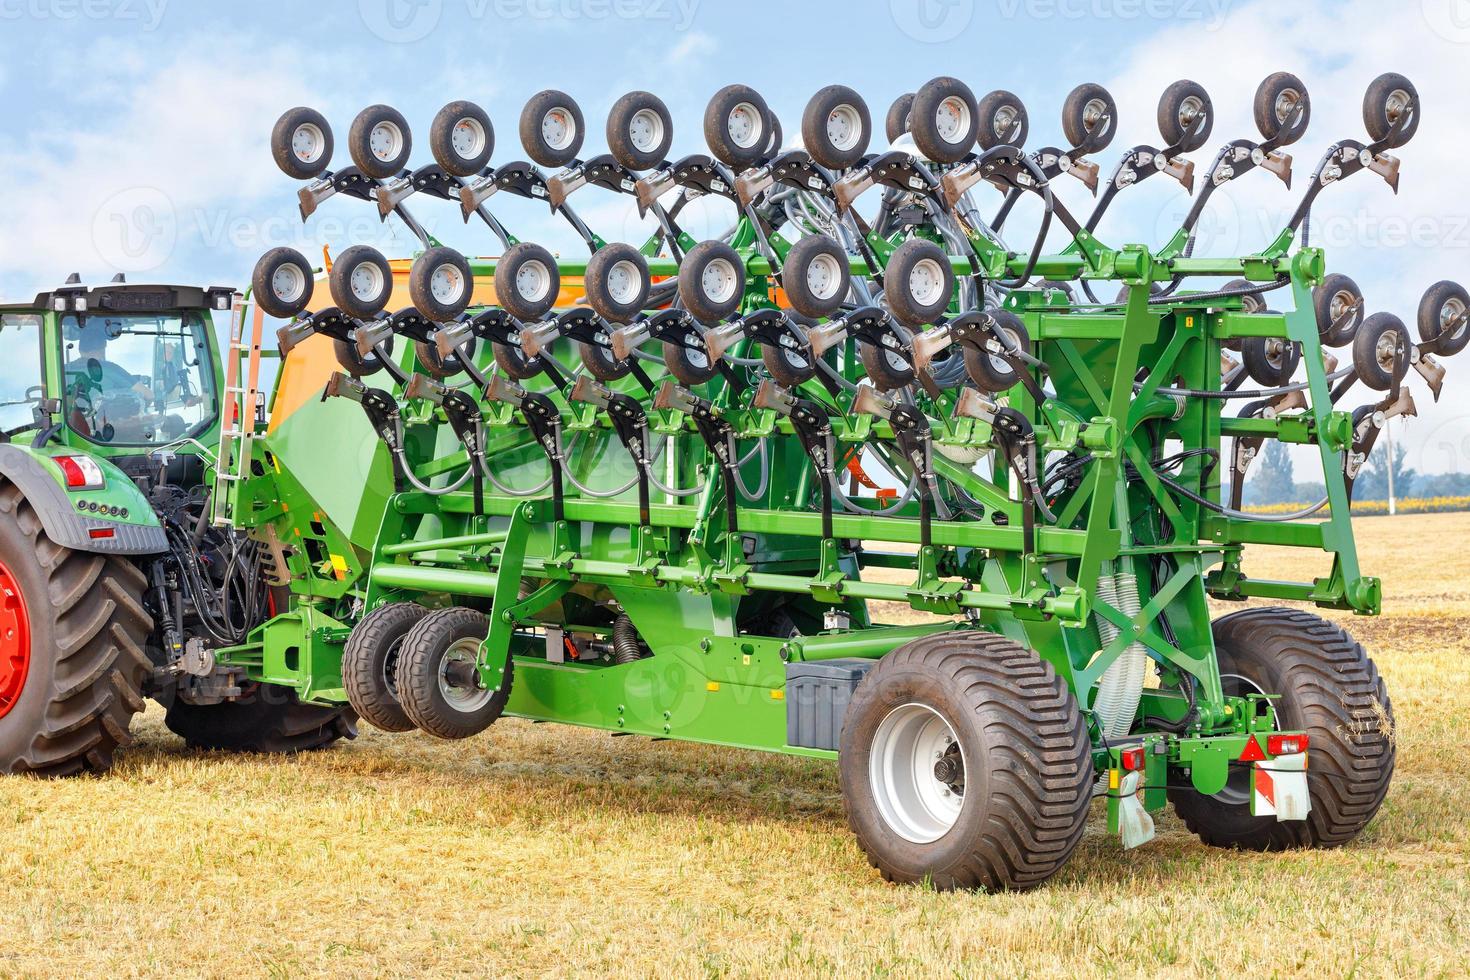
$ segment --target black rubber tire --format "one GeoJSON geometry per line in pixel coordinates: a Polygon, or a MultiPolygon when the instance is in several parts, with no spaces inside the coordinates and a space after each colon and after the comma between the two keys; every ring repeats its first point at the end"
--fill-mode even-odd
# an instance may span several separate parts
{"type": "Polygon", "coordinates": [[[1002,145],[1023,146],[1029,133],[1029,119],[1026,108],[1018,96],[1006,90],[995,90],[982,97],[978,103],[977,144],[983,151],[1002,145]]]}
{"type": "Polygon", "coordinates": [[[1293,341],[1283,341],[1283,345],[1273,352],[1273,347],[1279,338],[1247,337],[1242,339],[1241,346],[1242,361],[1248,375],[1265,389],[1288,385],[1302,357],[1300,345],[1293,341]]]}
{"type": "Polygon", "coordinates": [[[917,376],[911,361],[893,348],[898,342],[892,333],[884,334],[882,345],[876,345],[860,339],[857,345],[859,357],[868,378],[880,391],[890,391],[900,389],[912,383],[917,376]]]}
{"type": "Polygon", "coordinates": [[[947,310],[955,291],[955,279],[950,259],[940,246],[926,239],[912,238],[899,245],[890,256],[884,270],[884,299],[890,311],[899,322],[912,329],[918,329],[932,323],[947,310]],[[927,303],[914,296],[910,285],[911,277],[922,262],[929,269],[934,262],[938,262],[939,274],[944,284],[939,297],[927,303]]]}
{"type": "Polygon", "coordinates": [[[494,127],[488,115],[478,104],[464,100],[456,100],[442,107],[432,121],[429,133],[430,150],[435,160],[444,171],[458,177],[470,177],[480,173],[488,163],[494,151],[494,127]]]}
{"type": "Polygon", "coordinates": [[[457,250],[444,246],[437,246],[427,250],[414,260],[409,274],[409,293],[411,302],[420,315],[433,322],[442,323],[456,320],[468,307],[473,296],[474,276],[469,261],[457,250]]]}
{"type": "Polygon", "coordinates": [[[604,343],[589,342],[578,340],[576,344],[581,363],[591,375],[599,381],[608,382],[617,380],[630,373],[633,363],[633,357],[619,361],[610,347],[610,337],[600,329],[595,336],[604,343]]]}
{"type": "Polygon", "coordinates": [[[1322,345],[1331,348],[1343,347],[1351,342],[1365,316],[1361,288],[1349,277],[1338,272],[1326,276],[1323,282],[1313,290],[1313,304],[1322,345]],[[1350,316],[1346,314],[1346,307],[1356,304],[1356,309],[1350,316]],[[1341,324],[1336,323],[1338,317],[1344,318],[1341,324]]]}
{"type": "Polygon", "coordinates": [[[23,773],[52,776],[105,771],[112,765],[116,751],[130,743],[131,718],[144,707],[142,691],[153,670],[143,647],[154,625],[141,600],[148,583],[142,571],[127,558],[76,551],[58,545],[46,535],[36,509],[15,484],[0,479],[0,558],[18,588],[18,595],[0,595],[0,601],[21,603],[29,630],[29,664],[13,702],[0,718],[0,774],[23,773]]]}
{"type": "Polygon", "coordinates": [[[332,707],[301,703],[294,689],[268,684],[258,684],[241,699],[210,705],[198,705],[176,700],[166,710],[165,725],[192,748],[219,751],[272,754],[289,754],[326,748],[341,739],[354,739],[357,734],[355,713],[350,706],[332,707]]]}
{"type": "Polygon", "coordinates": [[[783,263],[781,282],[791,307],[804,316],[819,319],[830,317],[838,311],[849,293],[851,279],[849,257],[840,244],[824,235],[812,234],[798,240],[790,249],[783,263]]]}
{"type": "Polygon", "coordinates": [[[663,340],[662,350],[667,368],[681,384],[692,387],[712,380],[719,372],[717,362],[708,356],[703,348],[702,341],[699,349],[692,349],[681,340],[663,340]]]}
{"type": "MultiPolygon", "coordinates": [[[[1249,293],[1239,297],[1242,303],[1243,312],[1250,314],[1262,313],[1266,311],[1266,303],[1261,293],[1249,293]]],[[[1231,280],[1220,288],[1225,291],[1233,291],[1259,285],[1242,278],[1231,280]]]]}
{"type": "Polygon", "coordinates": [[[352,628],[343,650],[342,679],[350,703],[361,719],[384,731],[397,732],[412,730],[415,726],[398,700],[396,670],[399,652],[408,633],[430,610],[414,602],[392,602],[373,609],[352,628]]]}
{"type": "Polygon", "coordinates": [[[324,173],[330,164],[334,146],[331,127],[321,113],[308,107],[295,107],[282,114],[273,127],[271,138],[272,155],[277,165],[286,175],[299,180],[311,180],[324,173]]]}
{"type": "Polygon", "coordinates": [[[1354,368],[1360,381],[1368,388],[1379,391],[1389,391],[1405,377],[1409,367],[1409,338],[1407,328],[1396,315],[1385,312],[1370,315],[1363,323],[1353,341],[1352,353],[1354,368]]]}
{"type": "Polygon", "coordinates": [[[1034,284],[1033,288],[1052,291],[1058,291],[1064,294],[1069,304],[1075,302],[1076,294],[1069,282],[1056,280],[1044,279],[1034,284]]]}
{"type": "Polygon", "coordinates": [[[626,243],[609,243],[592,255],[588,261],[584,276],[585,291],[588,304],[603,318],[616,325],[626,325],[646,307],[651,286],[651,279],[646,258],[636,247],[626,243]],[[616,274],[620,277],[626,276],[636,280],[636,290],[619,298],[612,289],[610,277],[616,274]]]}
{"type": "Polygon", "coordinates": [[[915,93],[905,93],[896,98],[890,106],[885,117],[885,135],[890,144],[909,131],[909,123],[912,106],[915,97],[915,93]]]}
{"type": "Polygon", "coordinates": [[[311,300],[314,288],[314,272],[308,260],[297,250],[287,247],[276,247],[264,254],[256,263],[251,278],[251,295],[254,302],[268,315],[283,319],[291,319],[306,309],[311,300]],[[289,276],[292,292],[283,298],[274,287],[282,284],[275,281],[278,276],[289,276]]]}
{"type": "Polygon", "coordinates": [[[1107,89],[1097,83],[1084,83],[1074,88],[1065,100],[1062,112],[1062,128],[1066,140],[1084,154],[1100,152],[1112,142],[1118,132],[1118,115],[1116,103],[1107,89]]]}
{"type": "Polygon", "coordinates": [[[803,144],[810,157],[821,166],[836,170],[843,170],[856,164],[866,152],[871,138],[871,116],[865,100],[852,88],[842,85],[829,85],[818,91],[808,102],[803,113],[801,127],[803,144]],[[847,128],[840,143],[831,138],[828,125],[833,116],[840,113],[843,122],[847,128]]]}
{"type": "Polygon", "coordinates": [[[809,350],[804,351],[795,346],[795,340],[787,335],[783,335],[781,344],[761,344],[761,354],[763,365],[771,376],[783,387],[795,387],[812,378],[815,374],[817,369],[809,350]]]}
{"type": "Polygon", "coordinates": [[[535,358],[528,358],[521,347],[517,344],[494,342],[492,346],[492,353],[497,366],[514,381],[528,380],[541,374],[545,367],[539,356],[535,358]]]}
{"type": "Polygon", "coordinates": [[[401,113],[389,106],[378,104],[364,109],[355,118],[349,131],[349,151],[355,165],[367,176],[381,180],[395,176],[406,167],[412,148],[411,130],[401,113]]]}
{"type": "Polygon", "coordinates": [[[1157,107],[1157,124],[1165,147],[1179,144],[1179,152],[1190,152],[1199,148],[1209,139],[1213,128],[1213,108],[1209,95],[1202,85],[1188,78],[1172,83],[1162,94],[1157,107]],[[1197,132],[1192,132],[1195,120],[1202,117],[1203,122],[1197,132]],[[1185,117],[1193,115],[1187,123],[1185,117]]]}
{"type": "Polygon", "coordinates": [[[642,90],[624,94],[613,106],[606,121],[606,141],[611,155],[625,168],[636,171],[653,169],[665,162],[672,142],[673,128],[672,117],[665,103],[656,95],[642,90]],[[640,135],[634,138],[635,125],[640,135]]]}
{"type": "Polygon", "coordinates": [[[363,320],[374,319],[382,313],[391,299],[394,285],[393,275],[388,260],[375,247],[364,245],[354,245],[343,251],[334,262],[328,276],[328,283],[334,303],[348,316],[363,320]]]}
{"type": "Polygon", "coordinates": [[[1187,827],[1208,846],[1260,851],[1308,847],[1325,848],[1343,845],[1356,838],[1375,815],[1387,793],[1395,762],[1392,707],[1385,685],[1364,649],[1342,628],[1311,613],[1278,607],[1259,607],[1233,613],[1215,621],[1213,629],[1221,673],[1245,677],[1266,693],[1280,695],[1273,703],[1283,730],[1307,732],[1309,740],[1307,775],[1313,806],[1305,822],[1251,816],[1248,800],[1232,803],[1188,789],[1170,788],[1168,797],[1187,827]]]}
{"type": "Polygon", "coordinates": [[[978,109],[975,97],[968,85],[954,77],[942,76],[925,83],[916,93],[910,111],[909,129],[920,152],[926,159],[938,163],[954,163],[964,158],[974,147],[978,126],[978,109]],[[956,127],[947,137],[941,131],[937,117],[941,107],[955,103],[961,112],[956,127]]]}
{"type": "Polygon", "coordinates": [[[440,354],[437,344],[432,341],[414,341],[414,348],[417,359],[426,374],[436,379],[442,380],[455,376],[465,370],[462,355],[473,360],[478,344],[477,338],[471,337],[458,351],[445,358],[440,354]]]}
{"type": "Polygon", "coordinates": [[[743,259],[733,247],[721,241],[709,240],[700,243],[688,251],[680,265],[677,283],[679,297],[683,305],[698,322],[708,325],[713,325],[724,321],[737,312],[744,297],[746,282],[746,272],[743,259]],[[726,295],[708,293],[704,281],[706,271],[715,264],[721,264],[728,275],[733,276],[734,288],[726,295]]]}
{"type": "Polygon", "coordinates": [[[1414,105],[1408,122],[1403,130],[1386,143],[1389,148],[1401,147],[1414,137],[1422,115],[1417,91],[1412,82],[1403,75],[1390,72],[1381,75],[1374,79],[1365,92],[1362,111],[1364,125],[1372,141],[1376,143],[1388,138],[1398,118],[1398,113],[1408,107],[1399,104],[1401,100],[1394,98],[1395,92],[1407,95],[1414,105]]]}
{"type": "MultiPolygon", "coordinates": [[[[1444,323],[1444,317],[1460,318],[1470,307],[1470,293],[1458,282],[1443,280],[1430,286],[1421,297],[1417,313],[1417,324],[1421,340],[1427,342],[1439,339],[1444,323]]],[[[1438,355],[1451,356],[1463,350],[1470,340],[1470,322],[1461,322],[1460,326],[1451,334],[1440,341],[1438,355]]]]}
{"type": "Polygon", "coordinates": [[[585,125],[580,107],[571,97],[557,90],[545,90],[534,95],[525,105],[519,118],[519,138],[529,157],[543,167],[562,167],[576,159],[585,138],[585,125]],[[572,131],[559,137],[555,144],[547,140],[543,127],[544,121],[549,114],[560,110],[559,123],[572,131]]]}
{"type": "Polygon", "coordinates": [[[902,645],[877,662],[860,684],[845,713],[838,760],[839,778],[850,827],[870,861],[889,882],[930,884],[937,889],[1025,890],[1042,884],[1061,869],[1081,839],[1092,798],[1093,765],[1087,727],[1072,692],[1051,667],[1030,650],[1002,636],[974,631],[953,631],[926,636],[902,645]],[[954,826],[940,839],[927,844],[910,842],[892,829],[875,804],[870,765],[872,743],[881,723],[895,708],[914,703],[927,706],[949,724],[965,758],[966,786],[989,790],[965,799],[954,826]]]}
{"type": "Polygon", "coordinates": [[[513,661],[507,656],[504,679],[497,692],[471,711],[453,706],[440,690],[439,674],[446,655],[457,641],[482,640],[488,632],[489,622],[483,613],[464,607],[449,607],[431,612],[413,626],[402,645],[398,663],[398,689],[401,703],[408,717],[424,732],[444,739],[463,739],[482,732],[500,716],[509,697],[513,674],[513,661]]]}
{"type": "MultiPolygon", "coordinates": [[[[358,378],[368,377],[383,369],[383,363],[375,351],[365,356],[359,353],[355,341],[351,339],[345,340],[333,338],[335,358],[344,371],[353,377],[358,378]]],[[[384,348],[391,357],[396,341],[391,335],[383,344],[384,348]]]]}
{"type": "Polygon", "coordinates": [[[519,320],[528,323],[538,321],[555,306],[560,291],[560,274],[559,267],[552,253],[542,246],[529,242],[520,242],[507,249],[497,262],[495,270],[496,298],[498,305],[519,320]],[[529,294],[523,294],[517,281],[522,272],[530,273],[539,267],[537,274],[544,277],[529,294]],[[501,289],[499,283],[509,280],[511,288],[501,289]]]}
{"type": "Polygon", "coordinates": [[[764,98],[750,86],[733,83],[718,90],[708,103],[704,114],[703,125],[705,140],[714,157],[737,171],[743,170],[759,162],[766,154],[772,142],[773,116],[764,98]],[[748,122],[759,123],[759,129],[752,129],[747,137],[736,138],[730,134],[729,120],[732,113],[743,104],[756,109],[755,118],[748,122]]]}
{"type": "Polygon", "coordinates": [[[1290,145],[1300,139],[1305,132],[1310,121],[1310,99],[1305,86],[1296,75],[1285,72],[1278,72],[1269,76],[1260,83],[1253,99],[1253,112],[1256,125],[1263,137],[1268,140],[1276,139],[1280,146],[1290,145]],[[1289,130],[1284,129],[1285,124],[1295,113],[1295,109],[1278,108],[1277,102],[1287,96],[1294,98],[1297,104],[1303,106],[1300,121],[1289,130]]]}
{"type": "MultiPolygon", "coordinates": [[[[982,392],[997,393],[1007,391],[1021,381],[1021,373],[1008,363],[970,344],[963,344],[963,355],[967,375],[982,392]]],[[[1011,312],[1000,310],[992,314],[997,322],[997,329],[1007,340],[1018,344],[1023,352],[1030,353],[1030,339],[1024,323],[1019,316],[1011,312]]]]}
{"type": "Polygon", "coordinates": [[[783,142],[783,128],[780,120],[774,111],[768,111],[768,124],[770,135],[760,162],[772,159],[780,152],[783,142]]]}

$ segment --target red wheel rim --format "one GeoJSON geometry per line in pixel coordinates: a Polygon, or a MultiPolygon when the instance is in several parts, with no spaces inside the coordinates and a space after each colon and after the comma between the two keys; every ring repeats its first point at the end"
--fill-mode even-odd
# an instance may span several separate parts
{"type": "Polygon", "coordinates": [[[31,655],[28,614],[19,585],[5,564],[0,561],[0,718],[4,717],[18,701],[25,684],[31,655]]]}

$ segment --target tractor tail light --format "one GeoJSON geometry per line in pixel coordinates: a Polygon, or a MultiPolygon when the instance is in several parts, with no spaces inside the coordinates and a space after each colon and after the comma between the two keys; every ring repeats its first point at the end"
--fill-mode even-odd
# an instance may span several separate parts
{"type": "Polygon", "coordinates": [[[1305,734],[1279,734],[1267,736],[1267,750],[1270,755],[1275,756],[1299,754],[1307,751],[1309,744],[1309,736],[1305,734]]]}
{"type": "Polygon", "coordinates": [[[1121,753],[1121,766],[1126,771],[1140,771],[1145,768],[1146,760],[1144,748],[1139,747],[1126,750],[1121,753]]]}
{"type": "Polygon", "coordinates": [[[53,458],[62,471],[68,490],[99,490],[105,486],[105,478],[100,468],[94,460],[86,456],[61,455],[53,458]]]}

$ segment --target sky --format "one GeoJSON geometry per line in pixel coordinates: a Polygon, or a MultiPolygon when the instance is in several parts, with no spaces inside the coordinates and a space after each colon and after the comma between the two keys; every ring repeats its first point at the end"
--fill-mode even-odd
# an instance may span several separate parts
{"type": "MultiPolygon", "coordinates": [[[[663,97],[675,121],[673,154],[704,151],[700,122],[707,98],[726,83],[743,82],[761,91],[793,137],[807,99],[825,84],[847,83],[866,97],[878,128],[891,100],[939,74],[960,77],[979,95],[998,87],[1016,92],[1030,109],[1032,147],[1062,142],[1058,112],[1069,89],[1084,81],[1104,84],[1118,102],[1120,138],[1096,158],[1107,175],[1126,146],[1157,142],[1154,106],[1168,83],[1191,77],[1209,90],[1217,115],[1211,142],[1193,155],[1201,174],[1220,143],[1255,134],[1249,106],[1258,81],[1277,70],[1302,77],[1312,96],[1312,125],[1297,146],[1295,192],[1264,172],[1252,172],[1214,196],[1196,254],[1241,255],[1263,247],[1286,221],[1321,151],[1338,138],[1362,138],[1361,94],[1376,74],[1396,70],[1410,76],[1420,93],[1424,118],[1415,140],[1403,148],[1400,193],[1367,172],[1323,193],[1313,213],[1312,242],[1326,247],[1329,269],[1354,276],[1371,311],[1393,311],[1412,326],[1420,294],[1438,279],[1470,279],[1470,199],[1464,190],[1461,155],[1470,135],[1470,0],[1317,2],[1266,0],[877,0],[870,2],[717,3],[713,0],[344,0],[317,4],[164,0],[0,0],[0,172],[7,176],[0,222],[0,300],[25,300],[77,270],[90,280],[123,270],[130,278],[244,286],[259,254],[285,244],[315,256],[362,242],[407,257],[416,243],[363,202],[334,198],[304,225],[296,214],[296,183],[273,167],[268,146],[271,125],[287,107],[320,108],[338,133],[338,164],[349,162],[342,141],[355,113],[374,102],[395,105],[423,137],[436,109],[448,101],[467,98],[485,107],[496,127],[495,162],[524,157],[515,134],[521,105],[539,89],[558,88],[578,99],[591,132],[584,155],[600,151],[605,113],[623,92],[644,88],[663,97]]],[[[1420,416],[1394,432],[1410,464],[1423,472],[1470,471],[1470,360],[1451,363],[1442,401],[1412,381],[1420,416]]],[[[1098,232],[1110,244],[1162,245],[1188,208],[1182,188],[1160,176],[1122,195],[1098,232]]],[[[431,200],[416,205],[415,214],[437,238],[470,254],[492,253],[496,244],[481,225],[462,225],[455,206],[431,200]]],[[[519,237],[570,250],[575,246],[564,223],[533,202],[494,200],[496,212],[519,237]]],[[[638,240],[645,229],[629,200],[592,189],[575,199],[588,221],[609,239],[638,240]]],[[[1075,212],[1090,209],[1083,185],[1065,180],[1056,191],[1075,212]]],[[[690,222],[696,238],[719,233],[724,216],[708,211],[690,222]]],[[[1009,226],[1023,229],[1036,213],[1019,210],[1009,226]]],[[[430,161],[421,139],[411,162],[430,161]]]]}

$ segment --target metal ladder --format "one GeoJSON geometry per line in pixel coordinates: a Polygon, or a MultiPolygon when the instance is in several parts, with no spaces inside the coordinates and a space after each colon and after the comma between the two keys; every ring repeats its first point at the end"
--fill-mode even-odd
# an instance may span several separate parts
{"type": "Polygon", "coordinates": [[[224,415],[221,427],[212,497],[213,520],[216,525],[235,524],[239,486],[249,474],[255,430],[255,408],[257,400],[264,313],[258,305],[253,305],[249,343],[245,344],[244,331],[245,298],[237,293],[232,304],[226,351],[226,379],[224,391],[224,415]],[[246,359],[243,386],[241,382],[241,358],[246,359]]]}

